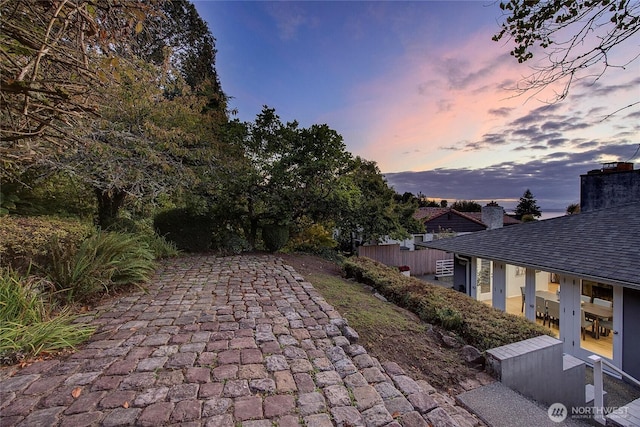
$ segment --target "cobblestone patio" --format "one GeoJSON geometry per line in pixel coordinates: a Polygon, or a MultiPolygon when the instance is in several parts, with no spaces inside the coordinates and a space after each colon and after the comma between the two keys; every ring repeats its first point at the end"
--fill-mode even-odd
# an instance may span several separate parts
{"type": "Polygon", "coordinates": [[[190,256],[163,261],[146,293],[140,292],[110,301],[81,319],[98,327],[94,336],[69,357],[38,362],[15,372],[0,372],[0,426],[159,426],[164,425],[269,427],[276,426],[456,426],[465,427],[478,425],[478,419],[455,404],[452,397],[438,393],[426,381],[413,381],[394,361],[379,362],[357,343],[358,335],[303,277],[275,256],[243,256],[219,258],[211,256],[190,256]]]}

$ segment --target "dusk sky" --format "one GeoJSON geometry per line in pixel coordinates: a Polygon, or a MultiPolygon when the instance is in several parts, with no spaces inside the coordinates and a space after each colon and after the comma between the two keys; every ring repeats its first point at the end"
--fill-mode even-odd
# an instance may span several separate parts
{"type": "MultiPolygon", "coordinates": [[[[636,106],[605,117],[640,100],[640,59],[623,69],[610,68],[596,83],[592,77],[579,80],[572,86],[569,98],[551,105],[552,89],[534,96],[516,96],[515,85],[532,72],[530,63],[520,64],[508,54],[513,46],[507,42],[495,42],[490,39],[498,31],[501,12],[497,3],[481,1],[364,2],[293,2],[193,1],[201,16],[208,22],[217,46],[216,67],[224,92],[231,97],[230,108],[237,109],[240,121],[253,121],[264,105],[274,108],[283,122],[297,120],[302,127],[325,123],[342,135],[349,152],[375,162],[397,192],[421,193],[432,199],[494,201],[511,210],[528,187],[543,210],[565,209],[571,203],[579,203],[579,175],[601,167],[603,162],[632,161],[640,168],[640,107],[636,106]]],[[[614,63],[624,64],[640,53],[640,35],[623,44],[610,59],[614,63]]]]}

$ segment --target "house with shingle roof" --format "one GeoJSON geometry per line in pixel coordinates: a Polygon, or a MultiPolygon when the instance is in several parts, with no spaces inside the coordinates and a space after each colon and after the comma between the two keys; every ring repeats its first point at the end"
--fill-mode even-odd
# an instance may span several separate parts
{"type": "Polygon", "coordinates": [[[422,221],[425,226],[426,233],[437,233],[446,230],[457,234],[481,231],[492,228],[517,224],[522,222],[504,213],[504,209],[496,205],[489,205],[482,208],[482,212],[463,212],[450,208],[426,207],[419,209],[414,216],[414,218],[422,221]],[[491,207],[495,208],[496,213],[491,212],[491,207]]]}
{"type": "Polygon", "coordinates": [[[482,270],[489,263],[490,297],[492,307],[504,310],[510,289],[508,270],[513,267],[521,272],[522,310],[527,318],[534,321],[540,310],[536,296],[552,294],[539,287],[547,285],[546,277],[553,277],[559,285],[557,299],[559,303],[558,326],[564,352],[585,360],[595,352],[582,347],[584,313],[599,303],[610,308],[609,318],[599,314],[591,318],[596,336],[604,325],[610,330],[612,338],[611,354],[603,355],[617,367],[636,378],[640,378],[640,345],[637,328],[640,323],[640,170],[629,170],[626,163],[622,170],[603,168],[581,176],[581,213],[523,224],[517,227],[505,227],[418,244],[424,247],[443,250],[454,254],[454,288],[467,293],[471,297],[480,299],[483,278],[482,270]]]}
{"type": "Polygon", "coordinates": [[[413,216],[417,220],[423,223],[425,228],[425,233],[419,234],[413,234],[411,238],[401,241],[387,239],[384,244],[398,243],[405,249],[413,250],[416,243],[433,240],[435,236],[442,233],[453,234],[457,235],[487,230],[488,229],[511,225],[520,224],[520,221],[506,214],[503,208],[493,203],[483,207],[481,212],[462,212],[452,208],[432,207],[422,207],[417,210],[413,216]]]}

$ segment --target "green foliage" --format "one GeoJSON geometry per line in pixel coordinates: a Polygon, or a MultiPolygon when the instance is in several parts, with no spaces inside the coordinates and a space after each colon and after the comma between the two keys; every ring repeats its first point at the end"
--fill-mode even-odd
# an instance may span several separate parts
{"type": "Polygon", "coordinates": [[[394,200],[396,194],[394,190],[390,188],[375,163],[357,157],[348,164],[349,168],[340,178],[337,189],[333,194],[332,206],[335,213],[336,228],[340,231],[338,237],[342,250],[353,251],[353,238],[366,242],[379,241],[387,236],[396,239],[403,239],[409,236],[407,228],[413,231],[423,229],[421,224],[412,217],[418,205],[412,201],[405,204],[400,204],[394,200]]]}
{"type": "Polygon", "coordinates": [[[414,278],[406,277],[399,273],[396,268],[387,267],[370,259],[361,257],[351,257],[342,264],[347,277],[372,286],[391,301],[416,313],[423,321],[437,324],[458,334],[468,343],[484,350],[545,334],[550,334],[549,330],[526,319],[495,309],[456,291],[427,283],[414,278]]]}
{"type": "Polygon", "coordinates": [[[249,244],[239,232],[226,228],[223,228],[214,230],[212,241],[212,249],[216,251],[221,255],[225,256],[230,255],[238,255],[247,250],[251,249],[249,244]]]}
{"type": "Polygon", "coordinates": [[[334,249],[338,243],[333,239],[331,231],[321,224],[314,222],[307,217],[302,217],[294,227],[293,235],[287,244],[286,249],[289,252],[302,252],[326,256],[331,253],[336,254],[334,249]]]}
{"type": "Polygon", "coordinates": [[[227,201],[229,211],[234,215],[233,228],[242,228],[249,244],[255,246],[260,225],[277,221],[290,223],[305,215],[315,219],[331,217],[334,212],[331,197],[337,186],[339,177],[344,171],[350,159],[341,136],[326,125],[313,125],[308,128],[300,128],[297,122],[282,123],[275,110],[265,107],[253,123],[231,122],[225,129],[226,134],[242,160],[236,159],[221,167],[220,181],[226,184],[211,195],[217,199],[227,201]]]}
{"type": "Polygon", "coordinates": [[[100,92],[110,77],[116,82],[119,77],[119,58],[114,54],[125,55],[130,51],[133,36],[144,28],[143,19],[158,15],[157,2],[125,2],[116,7],[100,7],[84,0],[69,0],[52,7],[50,3],[33,1],[15,2],[0,2],[3,29],[0,43],[3,59],[0,63],[0,72],[2,76],[0,112],[0,177],[17,176],[21,171],[40,160],[51,161],[78,142],[77,135],[83,131],[82,120],[95,115],[96,107],[105,101],[100,92]]]}
{"type": "Polygon", "coordinates": [[[142,220],[137,221],[130,218],[122,217],[118,217],[110,221],[108,226],[105,231],[133,234],[141,241],[147,245],[156,258],[164,258],[176,256],[180,253],[175,244],[156,233],[150,223],[150,221],[142,220]]]}
{"type": "Polygon", "coordinates": [[[517,205],[515,210],[515,214],[524,218],[524,216],[530,216],[534,218],[538,218],[541,216],[541,212],[536,200],[530,190],[526,189],[519,201],[518,205],[517,205]]]}
{"type": "Polygon", "coordinates": [[[26,355],[35,356],[43,352],[50,352],[74,346],[90,337],[95,329],[89,327],[73,324],[74,317],[69,314],[68,310],[64,310],[53,317],[45,307],[40,292],[43,280],[32,277],[22,277],[12,270],[3,268],[0,272],[0,361],[11,363],[26,355]]]}
{"type": "Polygon", "coordinates": [[[2,189],[12,202],[8,209],[12,215],[28,216],[49,215],[47,216],[92,218],[96,207],[90,189],[76,179],[64,173],[52,173],[47,170],[34,168],[30,173],[21,174],[18,182],[2,182],[2,189]]]}
{"type": "MultiPolygon", "coordinates": [[[[19,202],[19,197],[15,194],[6,194],[0,191],[0,216],[6,215],[15,210],[17,206],[16,207],[16,202],[19,202]]],[[[3,188],[5,192],[6,192],[6,188],[3,188]]]]}
{"type": "Polygon", "coordinates": [[[569,204],[566,209],[566,213],[567,215],[571,215],[580,213],[580,204],[576,203],[571,203],[573,204],[569,204]]]}
{"type": "Polygon", "coordinates": [[[201,252],[209,250],[212,244],[212,236],[215,224],[209,216],[194,213],[190,210],[185,208],[178,208],[159,213],[154,218],[154,228],[158,234],[167,240],[174,243],[179,250],[183,250],[189,252],[201,252]]]}
{"type": "Polygon", "coordinates": [[[31,264],[42,265],[46,264],[49,260],[47,247],[54,239],[64,246],[76,247],[93,232],[94,228],[91,224],[77,220],[46,217],[29,217],[1,216],[0,221],[0,259],[3,265],[8,265],[25,272],[31,264]]]}
{"type": "Polygon", "coordinates": [[[69,301],[89,301],[104,292],[108,292],[122,288],[128,285],[146,282],[151,276],[155,270],[154,256],[148,245],[141,241],[134,235],[112,232],[98,231],[87,239],[75,250],[71,247],[54,240],[49,247],[52,260],[47,269],[48,277],[53,283],[58,294],[69,301]]]}
{"type": "Polygon", "coordinates": [[[271,224],[267,224],[262,226],[262,236],[266,249],[270,252],[275,252],[277,251],[286,245],[289,239],[289,225],[271,224]]]}
{"type": "Polygon", "coordinates": [[[155,233],[149,234],[143,234],[139,237],[141,241],[148,245],[153,254],[156,259],[174,257],[179,255],[180,251],[174,243],[155,233]]]}
{"type": "Polygon", "coordinates": [[[478,203],[474,201],[468,200],[470,201],[464,200],[458,200],[451,205],[451,208],[460,212],[481,212],[482,206],[478,203]]]}

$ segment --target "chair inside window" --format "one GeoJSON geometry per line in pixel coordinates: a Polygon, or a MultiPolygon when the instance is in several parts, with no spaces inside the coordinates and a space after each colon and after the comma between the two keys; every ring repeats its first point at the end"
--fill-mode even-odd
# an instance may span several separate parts
{"type": "Polygon", "coordinates": [[[613,321],[611,320],[600,320],[598,323],[599,328],[602,330],[602,334],[605,336],[609,335],[609,334],[613,329],[613,321]]]}
{"type": "Polygon", "coordinates": [[[525,288],[523,285],[521,288],[520,286],[521,292],[521,298],[522,302],[521,307],[521,312],[525,311],[524,310],[525,300],[525,288]]]}
{"type": "Polygon", "coordinates": [[[547,318],[549,321],[549,325],[550,327],[552,322],[555,323],[559,324],[560,313],[559,302],[555,301],[548,300],[547,303],[547,318]]]}
{"type": "Polygon", "coordinates": [[[603,306],[611,308],[612,306],[612,301],[610,301],[598,298],[594,298],[593,303],[597,305],[603,306]]]}
{"type": "Polygon", "coordinates": [[[592,320],[588,320],[586,317],[584,310],[581,310],[581,327],[582,339],[585,340],[585,337],[586,329],[590,327],[592,335],[593,335],[594,329],[594,323],[592,320]]]}
{"type": "MultiPolygon", "coordinates": [[[[600,318],[598,323],[600,329],[602,333],[606,336],[611,329],[612,328],[606,328],[602,325],[605,324],[610,324],[612,319],[608,318],[600,318]]],[[[612,308],[612,301],[602,299],[598,298],[594,298],[593,303],[596,305],[604,306],[605,307],[612,308]]]]}
{"type": "Polygon", "coordinates": [[[544,297],[536,296],[536,316],[542,318],[543,318],[543,325],[546,320],[547,316],[547,310],[544,297]]]}
{"type": "Polygon", "coordinates": [[[591,297],[587,295],[581,295],[581,302],[588,303],[592,302],[591,301],[591,297]]]}

